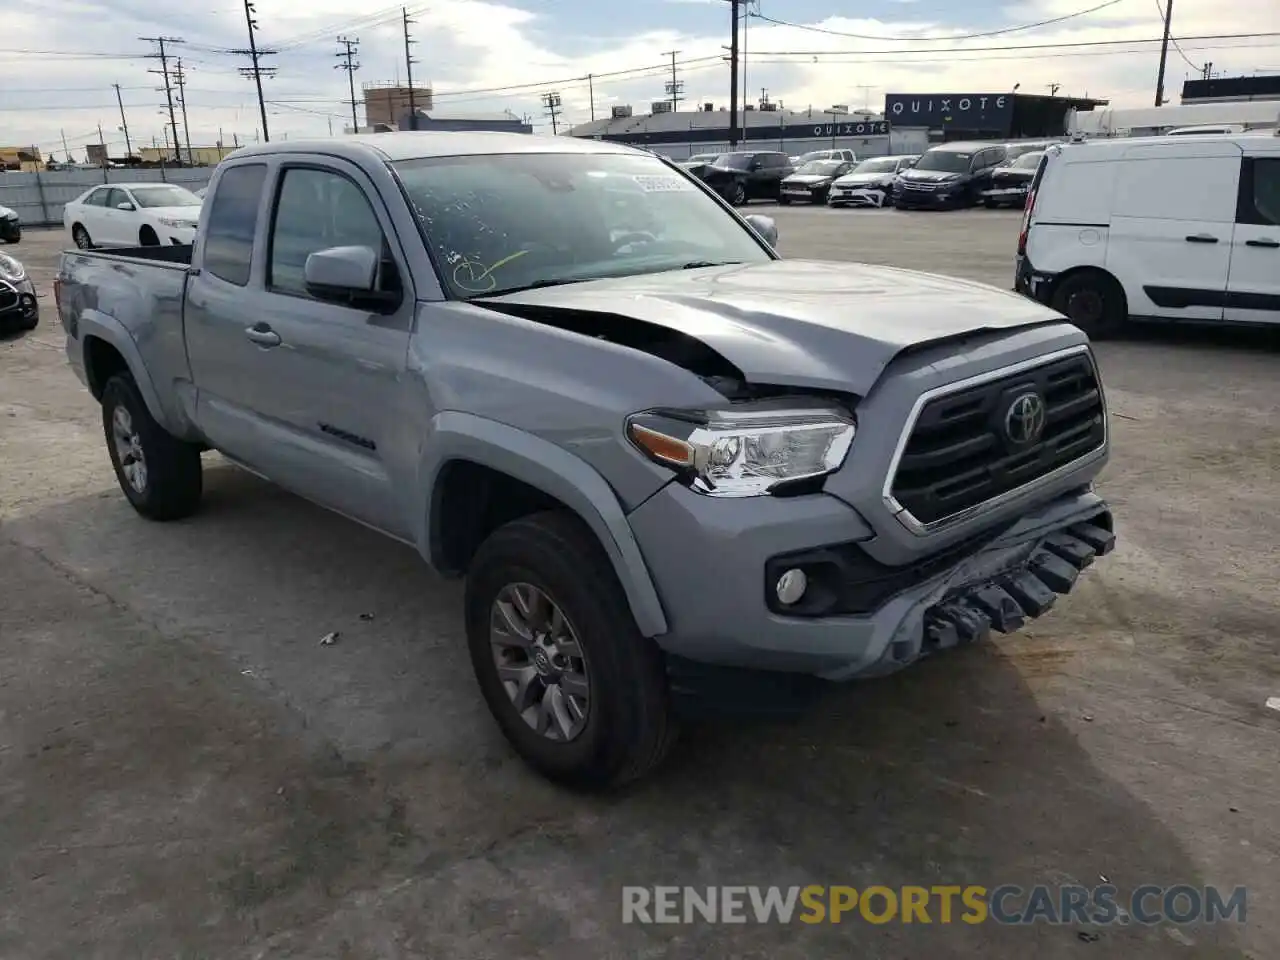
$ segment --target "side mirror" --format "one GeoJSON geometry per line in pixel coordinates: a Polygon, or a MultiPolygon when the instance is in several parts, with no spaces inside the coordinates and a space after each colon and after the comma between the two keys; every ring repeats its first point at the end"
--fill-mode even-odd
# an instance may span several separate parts
{"type": "Polygon", "coordinates": [[[762,237],[771,248],[776,248],[778,237],[778,231],[775,221],[770,217],[757,214],[752,214],[745,217],[746,222],[762,237]]]}
{"type": "Polygon", "coordinates": [[[309,293],[320,300],[354,303],[358,301],[383,300],[383,296],[377,289],[379,256],[372,248],[365,246],[338,246],[317,251],[308,255],[304,267],[304,282],[309,293]]]}
{"type": "Polygon", "coordinates": [[[134,204],[126,201],[116,204],[118,210],[125,211],[133,211],[136,209],[134,204]]]}

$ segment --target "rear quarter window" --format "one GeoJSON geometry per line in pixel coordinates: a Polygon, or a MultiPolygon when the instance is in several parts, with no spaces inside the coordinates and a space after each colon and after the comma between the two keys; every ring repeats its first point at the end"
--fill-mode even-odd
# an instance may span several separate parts
{"type": "Polygon", "coordinates": [[[223,172],[210,200],[204,239],[203,269],[224,281],[244,287],[249,280],[260,202],[267,169],[264,164],[244,164],[228,168],[223,172]]]}
{"type": "Polygon", "coordinates": [[[1112,215],[1111,201],[1115,190],[1115,175],[1119,162],[1087,162],[1062,156],[1048,156],[1037,174],[1037,196],[1034,215],[1037,222],[1108,225],[1112,215]]]}

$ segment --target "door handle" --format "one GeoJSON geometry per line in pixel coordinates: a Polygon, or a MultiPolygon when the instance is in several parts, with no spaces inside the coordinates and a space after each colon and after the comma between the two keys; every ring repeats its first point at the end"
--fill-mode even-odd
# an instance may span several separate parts
{"type": "Polygon", "coordinates": [[[252,342],[262,347],[266,348],[278,346],[281,342],[281,337],[267,326],[261,324],[245,328],[245,336],[252,342]]]}
{"type": "Polygon", "coordinates": [[[1185,237],[1186,242],[1199,243],[1210,243],[1214,244],[1218,243],[1218,238],[1208,234],[1198,234],[1194,235],[1189,235],[1185,237]]]}
{"type": "Polygon", "coordinates": [[[1273,240],[1268,238],[1249,240],[1245,241],[1247,246],[1269,248],[1280,248],[1280,241],[1273,240]]]}

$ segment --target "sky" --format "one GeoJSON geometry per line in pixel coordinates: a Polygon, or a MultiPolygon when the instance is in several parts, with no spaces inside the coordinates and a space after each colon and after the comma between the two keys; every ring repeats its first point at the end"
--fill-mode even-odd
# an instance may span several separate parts
{"type": "MultiPolygon", "coordinates": [[[[1020,92],[1103,97],[1116,106],[1150,106],[1154,97],[1164,0],[1024,0],[1016,2],[933,0],[753,0],[744,31],[746,89],[796,110],[841,104],[880,111],[886,92],[1020,92]],[[1060,17],[1068,19],[1029,29],[1012,29],[1060,17]]],[[[628,5],[591,0],[409,0],[415,81],[433,86],[438,115],[490,114],[507,110],[530,117],[540,132],[551,132],[541,97],[551,91],[561,96],[560,130],[627,103],[643,114],[671,78],[671,51],[687,103],[728,104],[730,82],[724,47],[729,43],[730,15],[726,0],[639,0],[628,5]]],[[[5,10],[0,38],[0,146],[33,145],[64,160],[63,137],[76,161],[101,134],[113,155],[123,153],[124,140],[114,84],[118,84],[133,145],[164,143],[167,108],[150,36],[182,39],[165,47],[183,67],[191,145],[253,141],[262,128],[253,82],[239,75],[249,40],[243,3],[226,0],[49,0],[5,10]]],[[[359,39],[356,84],[404,80],[406,71],[401,9],[333,0],[256,0],[257,46],[276,52],[262,60],[277,72],[264,82],[271,139],[323,136],[351,123],[346,73],[338,67],[338,35],[359,39]]],[[[1210,62],[1215,76],[1280,71],[1280,3],[1275,0],[1179,0],[1175,9],[1165,97],[1175,102],[1183,80],[1210,62]],[[1246,33],[1246,39],[1196,39],[1246,33]]]]}

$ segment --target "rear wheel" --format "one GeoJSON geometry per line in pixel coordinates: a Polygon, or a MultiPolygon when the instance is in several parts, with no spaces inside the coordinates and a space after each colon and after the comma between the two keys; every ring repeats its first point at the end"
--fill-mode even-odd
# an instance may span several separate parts
{"type": "Polygon", "coordinates": [[[564,512],[548,512],[519,519],[498,529],[480,546],[469,570],[465,602],[467,637],[473,668],[487,704],[506,738],[526,762],[550,779],[577,788],[600,789],[639,779],[659,764],[674,738],[663,661],[657,646],[639,633],[611,564],[591,532],[574,516],[564,512]]]}
{"type": "Polygon", "coordinates": [[[72,239],[78,249],[85,250],[93,249],[93,242],[86,228],[82,225],[77,223],[72,227],[72,239]]]}
{"type": "Polygon", "coordinates": [[[138,513],[152,520],[167,521],[184,518],[195,512],[202,496],[202,470],[200,449],[171,435],[154,420],[132,378],[126,374],[117,374],[107,382],[102,395],[102,419],[111,462],[122,490],[138,513]]]}
{"type": "Polygon", "coordinates": [[[1127,306],[1123,289],[1112,277],[1099,271],[1087,270],[1067,277],[1059,285],[1052,298],[1052,306],[1067,317],[1093,339],[1101,339],[1117,334],[1127,319],[1127,306]]]}

